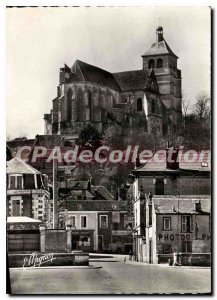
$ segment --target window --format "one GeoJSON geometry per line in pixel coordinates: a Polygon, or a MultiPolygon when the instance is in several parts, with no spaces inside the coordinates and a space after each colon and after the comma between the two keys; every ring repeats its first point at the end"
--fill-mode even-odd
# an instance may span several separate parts
{"type": "Polygon", "coordinates": [[[163,66],[163,60],[162,59],[158,59],[157,62],[157,68],[162,68],[163,66]]]}
{"type": "Polygon", "coordinates": [[[43,206],[42,205],[38,205],[38,208],[42,208],[43,206]]]}
{"type": "Polygon", "coordinates": [[[76,108],[76,119],[78,122],[82,122],[84,119],[84,105],[83,100],[84,102],[84,97],[83,92],[81,88],[80,87],[77,91],[76,108]]]}
{"type": "Polygon", "coordinates": [[[106,215],[101,215],[100,218],[100,228],[108,228],[108,216],[106,215]]]}
{"type": "Polygon", "coordinates": [[[156,181],[155,187],[155,191],[156,195],[164,195],[164,179],[162,178],[157,178],[156,181]]]}
{"type": "Polygon", "coordinates": [[[142,100],[143,99],[139,98],[137,100],[137,111],[142,111],[142,100]]]}
{"type": "Polygon", "coordinates": [[[76,216],[69,216],[68,220],[68,224],[72,226],[72,227],[76,227],[76,216]]]}
{"type": "Polygon", "coordinates": [[[14,199],[10,200],[12,201],[12,216],[21,216],[21,202],[20,204],[21,200],[19,199],[14,199]]]}
{"type": "Polygon", "coordinates": [[[118,230],[119,224],[120,223],[113,223],[113,230],[118,230]]]}
{"type": "Polygon", "coordinates": [[[155,62],[152,58],[150,61],[149,59],[148,68],[150,69],[155,68],[155,62]]]}
{"type": "Polygon", "coordinates": [[[67,91],[67,120],[70,121],[71,121],[72,117],[72,95],[73,93],[71,88],[70,87],[67,91]]]}
{"type": "Polygon", "coordinates": [[[182,252],[187,253],[191,253],[192,251],[192,243],[189,241],[183,241],[182,244],[182,252]]]}
{"type": "Polygon", "coordinates": [[[22,189],[22,176],[17,176],[17,189],[22,189]]]}
{"type": "Polygon", "coordinates": [[[154,113],[155,113],[155,101],[156,100],[152,99],[151,104],[151,112],[154,113]]]}
{"type": "Polygon", "coordinates": [[[149,205],[149,226],[152,226],[152,205],[149,205]]]}
{"type": "Polygon", "coordinates": [[[12,175],[14,176],[10,176],[9,179],[9,188],[12,189],[22,189],[23,187],[23,180],[22,175],[12,175]]]}
{"type": "Polygon", "coordinates": [[[86,228],[87,226],[87,217],[85,216],[81,216],[81,228],[86,228]]]}
{"type": "Polygon", "coordinates": [[[169,217],[164,217],[163,220],[163,230],[167,231],[171,230],[171,218],[169,217]]]}
{"type": "Polygon", "coordinates": [[[10,176],[10,182],[9,180],[10,184],[10,189],[15,189],[15,176],[10,176]]]}
{"type": "Polygon", "coordinates": [[[191,232],[192,230],[192,217],[189,215],[183,215],[181,220],[182,224],[181,223],[182,227],[182,232],[191,232]]]}
{"type": "Polygon", "coordinates": [[[172,253],[172,245],[170,244],[164,244],[163,247],[163,252],[164,254],[168,254],[172,253]]]}
{"type": "Polygon", "coordinates": [[[90,237],[88,236],[80,236],[79,241],[78,245],[79,243],[79,246],[90,246],[90,237]]]}
{"type": "Polygon", "coordinates": [[[38,212],[38,214],[42,214],[43,213],[40,209],[38,212]]]}

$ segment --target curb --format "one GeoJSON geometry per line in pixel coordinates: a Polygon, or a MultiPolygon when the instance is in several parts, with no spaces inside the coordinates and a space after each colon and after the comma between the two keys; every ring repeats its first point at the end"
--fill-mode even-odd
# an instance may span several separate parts
{"type": "Polygon", "coordinates": [[[87,270],[95,269],[99,269],[103,267],[101,266],[49,266],[45,267],[30,267],[22,268],[24,267],[14,268],[8,268],[11,270],[24,270],[22,271],[31,270],[50,269],[89,269],[87,270]]]}
{"type": "Polygon", "coordinates": [[[121,262],[124,264],[139,266],[153,266],[165,268],[167,267],[170,268],[176,268],[181,269],[179,268],[190,269],[211,269],[211,267],[209,266],[203,266],[205,267],[201,266],[170,266],[167,264],[152,264],[140,262],[125,262],[127,263],[121,262]]]}

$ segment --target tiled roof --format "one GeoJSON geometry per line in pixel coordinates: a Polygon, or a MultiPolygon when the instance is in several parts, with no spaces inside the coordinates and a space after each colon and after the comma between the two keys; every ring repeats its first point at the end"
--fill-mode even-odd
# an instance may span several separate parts
{"type": "MultiPolygon", "coordinates": [[[[186,161],[184,158],[186,151],[183,150],[182,154],[180,154],[179,170],[182,171],[190,170],[197,171],[210,171],[211,167],[210,157],[206,154],[204,156],[201,162],[199,159],[200,157],[200,153],[197,153],[197,156],[194,162],[186,161]],[[207,163],[207,165],[202,166],[202,162],[207,163]]],[[[160,152],[156,152],[152,158],[145,162],[143,166],[135,170],[134,172],[146,172],[153,171],[151,172],[165,171],[169,171],[166,167],[166,150],[161,150],[160,152]]]]}
{"type": "Polygon", "coordinates": [[[129,71],[116,73],[113,73],[113,75],[120,87],[122,91],[137,90],[144,90],[146,86],[147,82],[148,74],[146,71],[142,70],[137,70],[133,71],[129,71]]]}
{"type": "Polygon", "coordinates": [[[108,201],[102,200],[66,200],[66,209],[69,211],[127,211],[128,207],[127,201],[112,201],[106,200],[108,201]]]}
{"type": "Polygon", "coordinates": [[[155,210],[156,213],[169,213],[173,214],[178,212],[180,213],[191,214],[195,213],[195,209],[194,204],[195,203],[200,201],[201,205],[201,212],[204,213],[210,213],[211,211],[211,200],[209,196],[191,195],[193,196],[183,196],[179,197],[169,196],[153,196],[153,203],[155,210]]]}
{"type": "Polygon", "coordinates": [[[91,189],[93,195],[94,190],[97,190],[98,197],[99,196],[101,195],[102,197],[102,199],[109,200],[114,200],[114,198],[112,194],[103,186],[92,186],[91,189]]]}
{"type": "Polygon", "coordinates": [[[163,54],[171,54],[177,58],[177,57],[171,49],[165,40],[162,41],[158,43],[153,43],[150,49],[144,54],[142,56],[160,55],[163,54]]]}
{"type": "Polygon", "coordinates": [[[6,173],[9,174],[40,174],[40,172],[32,167],[26,163],[21,159],[17,158],[19,157],[14,157],[14,158],[7,162],[6,167],[6,173]]]}
{"type": "Polygon", "coordinates": [[[97,84],[111,88],[111,89],[119,91],[120,89],[116,81],[111,73],[107,71],[92,65],[86,63],[79,60],[76,60],[73,66],[72,67],[72,72],[76,74],[80,79],[85,81],[97,84]]]}

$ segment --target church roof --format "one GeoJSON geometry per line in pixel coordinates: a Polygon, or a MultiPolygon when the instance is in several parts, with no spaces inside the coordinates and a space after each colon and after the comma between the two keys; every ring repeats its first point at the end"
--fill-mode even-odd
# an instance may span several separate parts
{"type": "Polygon", "coordinates": [[[113,74],[107,71],[92,65],[86,63],[79,60],[76,60],[73,66],[72,67],[72,72],[76,74],[80,79],[85,81],[90,82],[104,86],[108,87],[114,90],[120,91],[120,88],[115,79],[113,76],[113,74]]]}
{"type": "Polygon", "coordinates": [[[120,87],[122,91],[139,90],[144,90],[146,86],[148,77],[149,74],[146,71],[142,70],[137,70],[133,71],[127,71],[125,72],[113,73],[113,75],[120,87]]]}
{"type": "Polygon", "coordinates": [[[165,40],[163,38],[163,40],[157,43],[153,43],[150,49],[141,56],[148,56],[157,55],[166,54],[170,54],[176,57],[177,58],[178,58],[171,49],[165,40]]]}

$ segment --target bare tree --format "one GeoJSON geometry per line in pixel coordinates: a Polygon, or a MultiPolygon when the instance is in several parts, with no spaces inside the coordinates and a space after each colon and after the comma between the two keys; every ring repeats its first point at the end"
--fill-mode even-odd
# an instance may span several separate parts
{"type": "Polygon", "coordinates": [[[183,94],[182,101],[182,113],[185,118],[188,113],[190,106],[190,98],[189,100],[187,96],[184,92],[183,94]]]}
{"type": "Polygon", "coordinates": [[[210,96],[205,92],[200,92],[202,93],[198,94],[196,102],[193,108],[193,113],[194,113],[196,118],[201,122],[209,118],[210,112],[210,96]]]}

